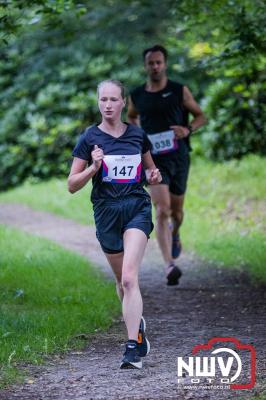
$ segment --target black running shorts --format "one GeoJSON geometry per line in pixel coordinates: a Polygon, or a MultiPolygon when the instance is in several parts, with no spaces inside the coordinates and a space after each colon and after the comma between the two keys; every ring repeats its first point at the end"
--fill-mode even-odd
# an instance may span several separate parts
{"type": "Polygon", "coordinates": [[[185,151],[179,152],[177,152],[166,154],[162,156],[153,156],[153,158],[157,168],[161,171],[162,179],[161,184],[165,184],[169,186],[169,190],[171,194],[177,195],[181,195],[185,194],[187,186],[187,182],[189,173],[190,161],[190,156],[189,151],[185,151]]]}
{"type": "Polygon", "coordinates": [[[96,228],[96,235],[104,252],[111,254],[119,253],[123,251],[123,235],[126,230],[132,228],[136,228],[144,232],[148,239],[153,229],[151,202],[149,196],[143,196],[141,197],[135,196],[133,197],[125,197],[121,199],[98,200],[94,205],[94,216],[96,228]]]}

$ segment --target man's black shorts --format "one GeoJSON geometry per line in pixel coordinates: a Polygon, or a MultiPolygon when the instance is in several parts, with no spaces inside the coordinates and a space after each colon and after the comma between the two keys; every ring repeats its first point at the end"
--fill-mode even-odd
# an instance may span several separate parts
{"type": "Polygon", "coordinates": [[[159,156],[153,156],[154,161],[156,166],[161,172],[162,178],[161,184],[168,184],[170,193],[177,195],[183,195],[186,191],[189,172],[190,162],[190,156],[189,152],[186,148],[184,151],[178,151],[159,156]]]}
{"type": "Polygon", "coordinates": [[[152,218],[152,211],[150,198],[147,196],[132,196],[130,197],[125,197],[121,199],[99,200],[94,205],[94,216],[96,227],[96,235],[104,252],[111,254],[119,253],[123,251],[123,235],[126,230],[132,228],[136,228],[144,232],[148,238],[153,229],[152,218]]]}

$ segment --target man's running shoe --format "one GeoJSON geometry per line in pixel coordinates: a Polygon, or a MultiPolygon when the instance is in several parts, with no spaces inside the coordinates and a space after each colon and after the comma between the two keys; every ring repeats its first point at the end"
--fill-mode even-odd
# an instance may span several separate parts
{"type": "Polygon", "coordinates": [[[122,369],[141,369],[142,367],[142,361],[138,353],[138,347],[137,342],[129,340],[126,344],[126,348],[120,367],[122,369]]]}
{"type": "Polygon", "coordinates": [[[168,268],[169,268],[170,271],[167,276],[167,285],[171,286],[176,285],[179,283],[179,278],[181,277],[182,273],[180,269],[174,264],[170,264],[168,268]]]}
{"type": "Polygon", "coordinates": [[[140,357],[145,357],[150,351],[150,344],[145,334],[146,326],[146,322],[143,316],[142,315],[139,328],[138,339],[138,353],[140,357]]]}
{"type": "Polygon", "coordinates": [[[179,257],[181,253],[182,249],[182,246],[179,234],[175,235],[172,235],[172,257],[175,259],[179,257]]]}

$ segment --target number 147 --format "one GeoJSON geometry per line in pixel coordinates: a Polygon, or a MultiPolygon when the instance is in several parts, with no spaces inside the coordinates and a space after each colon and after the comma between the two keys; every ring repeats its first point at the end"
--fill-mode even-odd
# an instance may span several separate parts
{"type": "Polygon", "coordinates": [[[117,166],[113,168],[114,173],[115,171],[115,176],[120,175],[126,176],[130,176],[133,169],[133,166],[123,166],[119,171],[118,168],[117,166]],[[128,168],[128,172],[127,170],[128,168]]]}

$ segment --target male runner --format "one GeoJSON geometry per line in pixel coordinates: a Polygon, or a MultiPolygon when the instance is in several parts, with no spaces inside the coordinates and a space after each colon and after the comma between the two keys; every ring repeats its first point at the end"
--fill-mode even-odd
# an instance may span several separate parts
{"type": "Polygon", "coordinates": [[[189,150],[190,152],[189,138],[199,128],[207,122],[204,115],[189,89],[180,83],[172,81],[167,77],[167,50],[158,44],[143,51],[144,66],[148,76],[146,83],[132,91],[129,98],[128,113],[128,121],[133,124],[140,125],[146,132],[152,144],[152,156],[156,166],[160,170],[162,177],[161,183],[150,187],[151,198],[156,210],[156,234],[165,264],[166,275],[168,285],[177,285],[182,272],[175,264],[174,259],[180,255],[181,249],[181,244],[179,230],[183,220],[184,214],[183,208],[187,183],[190,161],[189,150]],[[169,220],[170,216],[172,221],[172,230],[169,229],[169,220]],[[189,114],[192,114],[193,118],[189,123],[189,114]]]}

